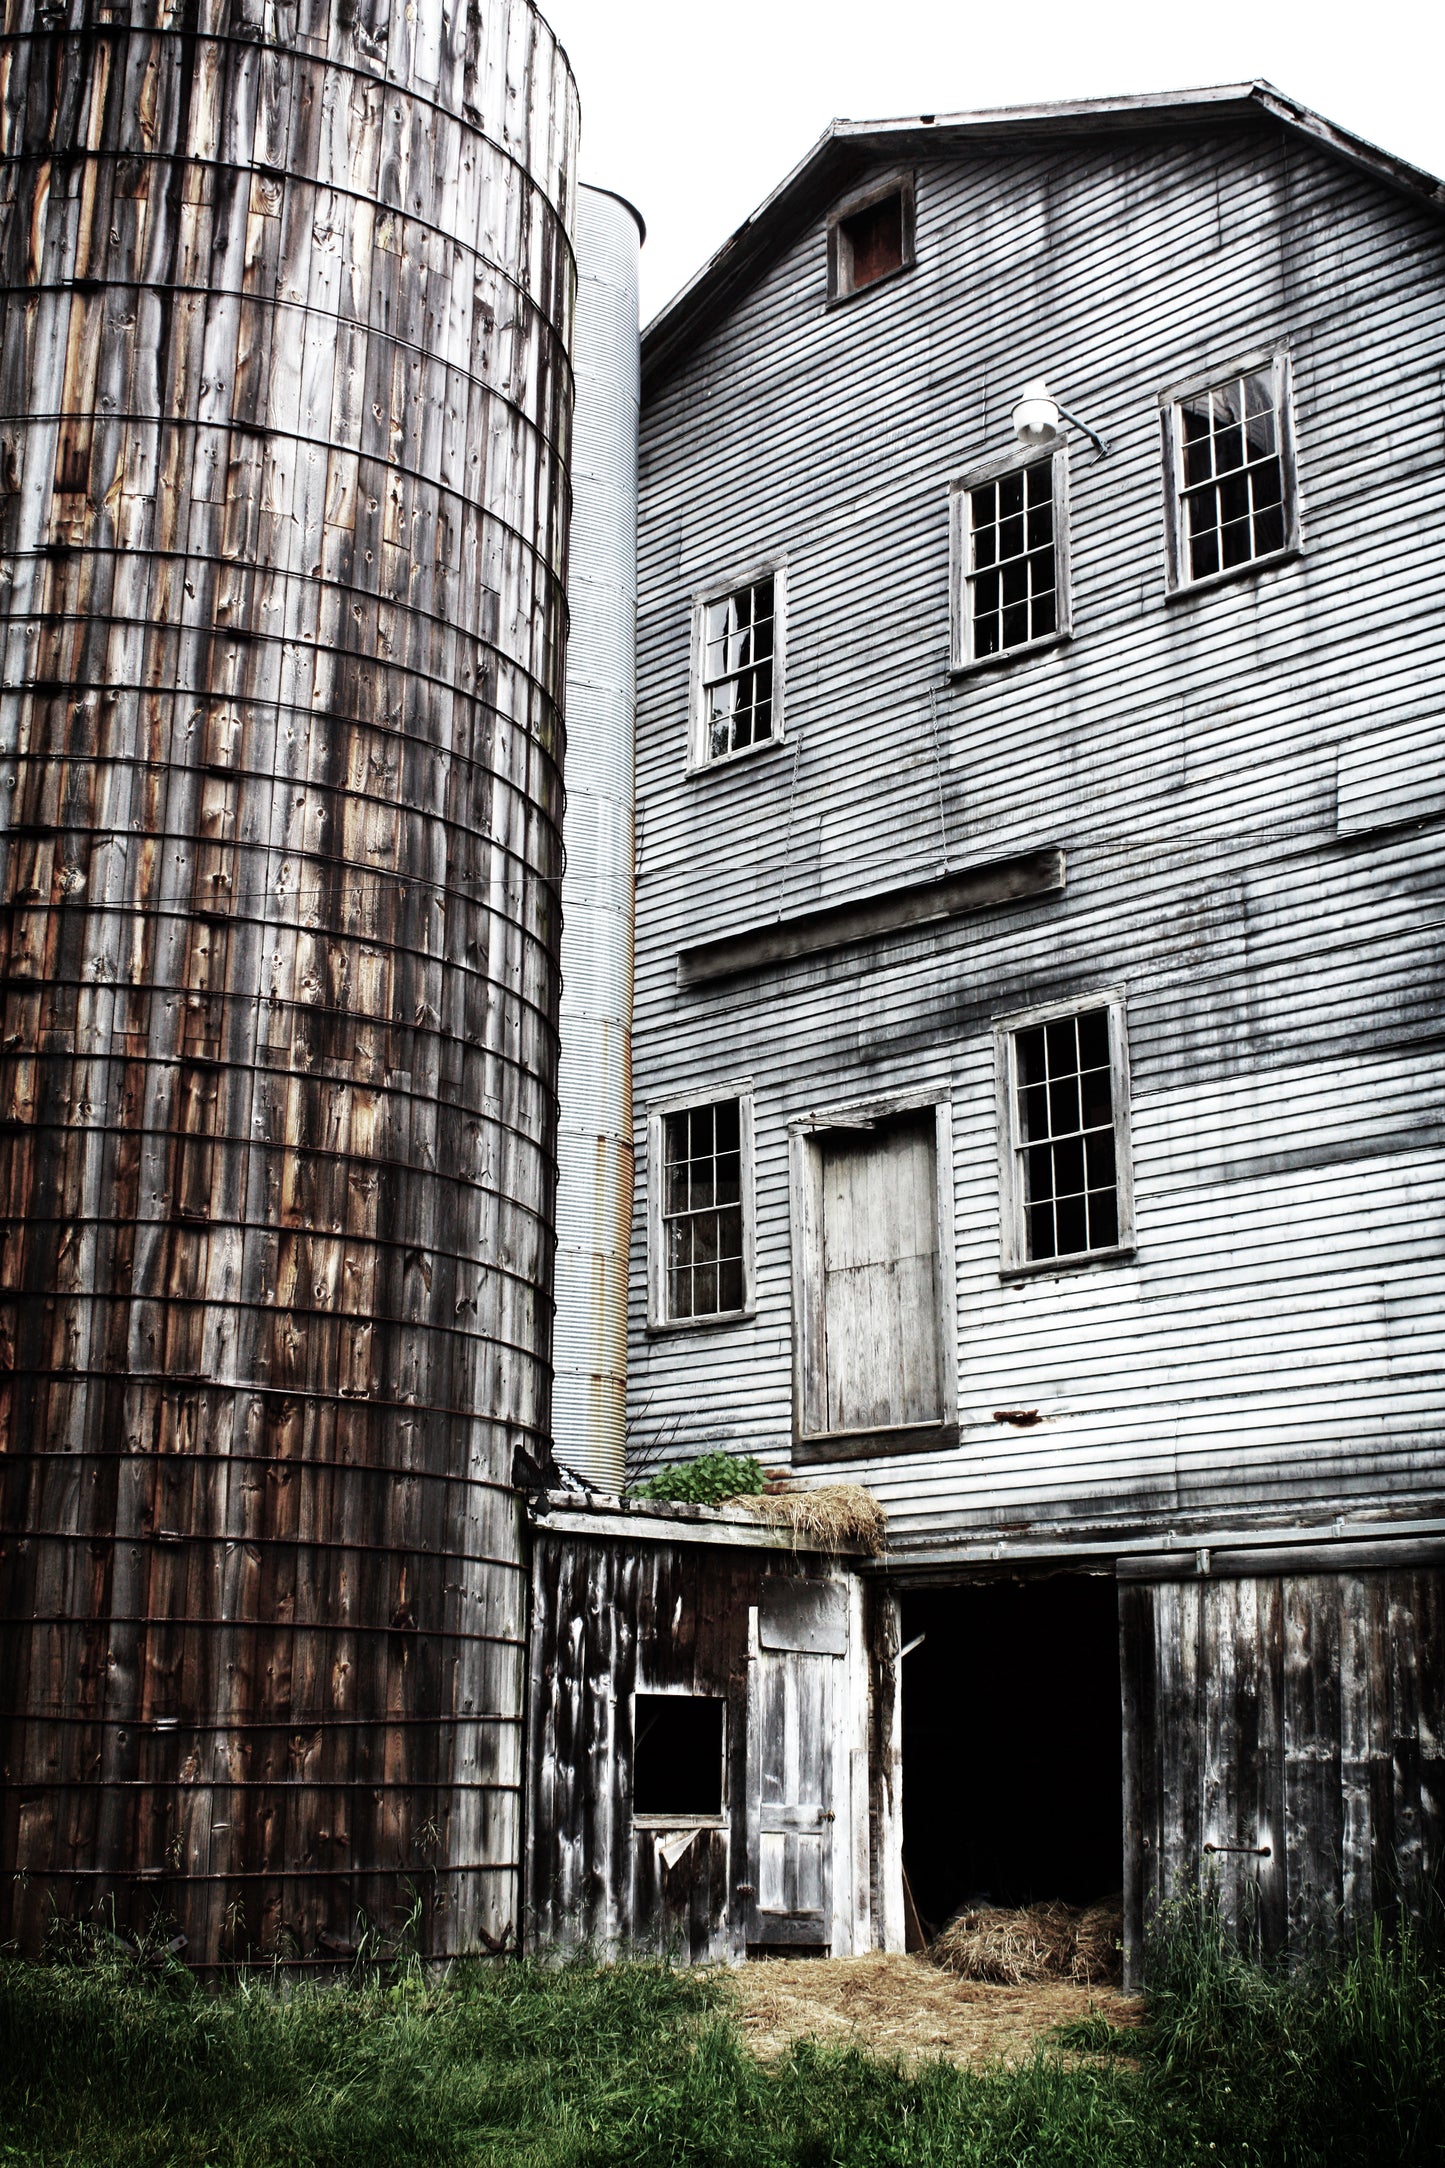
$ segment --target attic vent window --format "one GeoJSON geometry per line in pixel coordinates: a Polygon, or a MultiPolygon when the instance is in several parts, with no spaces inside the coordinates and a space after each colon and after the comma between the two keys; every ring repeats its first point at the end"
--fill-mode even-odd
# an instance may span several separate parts
{"type": "Polygon", "coordinates": [[[913,196],[911,182],[895,178],[841,207],[829,222],[829,299],[843,300],[887,279],[909,267],[913,260],[913,196]]]}

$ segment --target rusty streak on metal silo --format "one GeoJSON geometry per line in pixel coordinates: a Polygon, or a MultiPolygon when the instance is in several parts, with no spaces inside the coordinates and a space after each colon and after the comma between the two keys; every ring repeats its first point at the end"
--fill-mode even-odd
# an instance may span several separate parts
{"type": "Polygon", "coordinates": [[[565,57],[527,0],[117,0],[32,9],[10,0],[0,44],[3,271],[0,397],[0,917],[3,1386],[0,1935],[34,1949],[51,1917],[109,1909],[132,1930],[163,1917],[203,1965],[263,1950],[323,1961],[422,1898],[424,1947],[436,1953],[501,1944],[516,1921],[524,1592],[512,1449],[546,1437],[555,1100],[575,95],[565,57]]]}

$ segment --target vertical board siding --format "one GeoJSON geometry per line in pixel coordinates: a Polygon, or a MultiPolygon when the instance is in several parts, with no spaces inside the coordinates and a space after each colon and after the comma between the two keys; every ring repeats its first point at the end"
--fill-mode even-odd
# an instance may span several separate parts
{"type": "MultiPolygon", "coordinates": [[[[753,1665],[748,1616],[770,1586],[844,1579],[830,1562],[752,1548],[586,1538],[537,1530],[533,1544],[526,1885],[526,1935],[531,1948],[646,1949],[692,1961],[738,1960],[745,1955],[758,1849],[757,1804],[771,1754],[784,1752],[784,1728],[766,1724],[751,1758],[749,1691],[753,1665]],[[724,1699],[725,1769],[723,1826],[701,1828],[670,1867],[661,1848],[677,1831],[633,1823],[633,1694],[673,1689],[724,1699]]],[[[834,1897],[840,1907],[854,1903],[838,1863],[852,1858],[854,1817],[847,1811],[851,1750],[867,1748],[865,1707],[853,1708],[855,1681],[869,1675],[858,1641],[863,1622],[860,1596],[849,1658],[799,1658],[803,1666],[837,1663],[833,1778],[840,1812],[829,1830],[834,1897]]],[[[855,1929],[852,1916],[836,1918],[811,1939],[844,1943],[855,1929]]],[[[860,1897],[863,1939],[867,1933],[866,1888],[860,1897]]]]}
{"type": "Polygon", "coordinates": [[[1202,1887],[1216,1892],[1225,1916],[1271,1951],[1299,1955],[1367,1928],[1375,1917],[1428,1910],[1445,1855],[1445,1577],[1437,1567],[1120,1586],[1126,1773],[1126,1965],[1137,1979],[1145,1932],[1159,1907],[1202,1887]]]}
{"type": "Polygon", "coordinates": [[[681,1454],[721,1444],[782,1461],[793,1437],[787,1125],[810,1110],[903,1090],[952,1097],[960,1440],[956,1449],[849,1465],[886,1500],[895,1554],[969,1542],[1126,1545],[1144,1535],[1442,1512],[1440,1003],[1445,927],[1438,798],[1445,464],[1418,417],[1438,413],[1445,240],[1430,215],[1272,125],[931,159],[917,167],[917,267],[842,309],[826,309],[822,214],[657,387],[644,407],[638,769],[646,838],[639,881],[635,1064],[640,1152],[648,1100],[748,1076],[756,1121],[756,1316],[680,1340],[645,1335],[645,1218],[634,1222],[631,1389],[635,1446],[681,1454]],[[1015,1284],[1002,1280],[992,1030],[1000,1016],[1113,988],[1126,997],[1132,1075],[1136,1256],[1015,1284]],[[1073,636],[1038,656],[948,676],[948,482],[1009,446],[1011,403],[1038,373],[1110,441],[1107,460],[1070,438],[1073,636]],[[1304,545],[1299,558],[1166,602],[1159,394],[1187,375],[1286,342],[1291,355],[1304,545]],[[677,949],[794,912],[1045,844],[1066,850],[1067,891],[702,988],[677,988],[677,949]],[[787,742],[715,773],[686,774],[689,595],[719,568],[781,555],[789,594],[787,742]],[[1391,761],[1390,804],[1417,801],[1422,818],[1357,828],[1360,773],[1391,761]],[[1028,1430],[993,1420],[1011,1408],[1040,1412],[1028,1430]]]}
{"type": "Polygon", "coordinates": [[[0,642],[0,1343],[0,1862],[0,1937],[35,1945],[51,1917],[110,1904],[124,1928],[167,1920],[202,1966],[262,1952],[304,1962],[345,1955],[362,1914],[385,1932],[421,1897],[423,1948],[438,1954],[500,1943],[517,1923],[525,1594],[512,1450],[546,1435],[554,1139],[575,95],[564,57],[527,0],[398,9],[280,0],[95,8],[8,6],[0,32],[0,642]]]}

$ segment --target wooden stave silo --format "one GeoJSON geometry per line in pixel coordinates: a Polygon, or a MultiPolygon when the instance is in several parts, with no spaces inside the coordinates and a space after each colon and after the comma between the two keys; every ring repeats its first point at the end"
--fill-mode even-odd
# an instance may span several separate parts
{"type": "Polygon", "coordinates": [[[0,612],[7,656],[0,691],[0,1282],[5,1364],[0,1463],[0,1937],[36,1949],[57,1917],[179,1935],[198,1966],[264,1953],[324,1964],[412,1910],[427,1952],[504,1947],[517,1919],[525,1587],[512,1454],[546,1440],[555,1132],[575,93],[565,58],[528,0],[389,8],[384,0],[193,0],[185,10],[73,0],[38,26],[11,0],[0,81],[6,190],[0,330],[0,612]]]}

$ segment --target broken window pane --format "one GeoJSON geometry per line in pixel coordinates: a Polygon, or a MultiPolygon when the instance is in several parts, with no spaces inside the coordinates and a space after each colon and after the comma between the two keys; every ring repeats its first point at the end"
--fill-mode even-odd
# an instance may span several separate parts
{"type": "Polygon", "coordinates": [[[1183,467],[1182,510],[1188,577],[1196,580],[1283,549],[1286,542],[1285,487],[1274,371],[1268,368],[1233,378],[1229,382],[1179,401],[1178,411],[1183,467]]]}
{"type": "Polygon", "coordinates": [[[968,491],[969,547],[969,615],[972,657],[976,659],[1019,647],[1052,634],[1057,629],[1057,579],[1054,538],[1052,461],[1046,459],[968,491]]]}
{"type": "Polygon", "coordinates": [[[661,1177],[666,1317],[671,1320],[727,1314],[743,1308],[743,1220],[740,1104],[731,1100],[670,1113],[662,1121],[663,1168],[661,1177]]]}
{"type": "Polygon", "coordinates": [[[775,583],[769,576],[706,604],[704,611],[702,675],[709,758],[719,758],[773,736],[773,678],[775,583]]]}
{"type": "Polygon", "coordinates": [[[1017,1149],[1021,1162],[1026,1256],[1032,1261],[1115,1247],[1119,1240],[1114,1095],[1112,1090],[1109,1017],[1107,1009],[1094,1009],[1021,1030],[1013,1037],[1017,1083],[1017,1149]]]}

